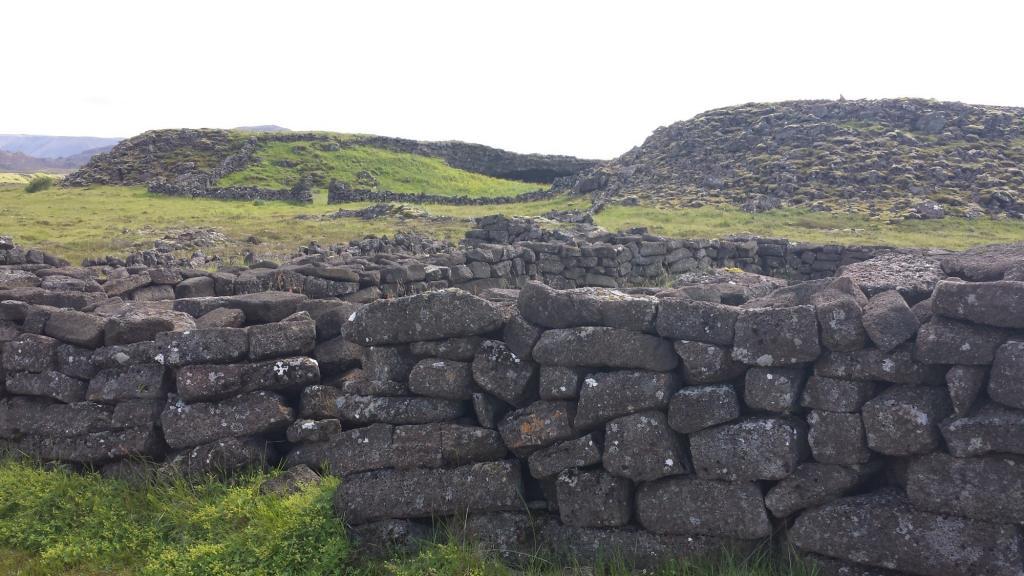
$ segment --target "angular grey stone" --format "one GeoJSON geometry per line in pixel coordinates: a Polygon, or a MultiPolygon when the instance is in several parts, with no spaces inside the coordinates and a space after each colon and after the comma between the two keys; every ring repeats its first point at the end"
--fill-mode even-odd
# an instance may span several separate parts
{"type": "Polygon", "coordinates": [[[300,465],[291,468],[272,478],[266,480],[261,483],[259,489],[259,494],[268,494],[282,496],[301,492],[305,487],[319,483],[322,478],[309,467],[304,465],[300,465]]]}
{"type": "Polygon", "coordinates": [[[692,469],[686,459],[681,441],[669,427],[664,413],[659,411],[644,411],[615,419],[607,423],[602,461],[605,470],[616,476],[627,478],[635,482],[647,482],[667,476],[690,473],[692,469]]]}
{"type": "Polygon", "coordinates": [[[890,489],[867,495],[844,498],[806,512],[799,517],[790,532],[790,539],[798,549],[868,565],[924,575],[963,576],[1019,576],[1024,559],[1020,547],[1020,535],[1016,527],[915,510],[905,497],[890,489]]]}
{"type": "Polygon", "coordinates": [[[628,479],[616,477],[602,470],[583,471],[575,470],[568,470],[559,474],[556,483],[557,497],[561,522],[566,525],[581,527],[612,527],[623,526],[629,523],[633,512],[633,485],[628,479]]]}
{"type": "Polygon", "coordinates": [[[55,371],[48,371],[40,373],[23,372],[11,374],[7,379],[6,386],[7,392],[14,394],[44,397],[53,399],[65,403],[81,402],[86,399],[86,382],[76,379],[55,371]]]}
{"type": "Polygon", "coordinates": [[[740,482],[736,483],[683,477],[673,477],[641,485],[637,491],[636,504],[639,523],[647,530],[661,534],[674,534],[724,536],[748,539],[764,538],[770,535],[771,528],[760,489],[755,483],[740,482]]]}
{"type": "Polygon", "coordinates": [[[131,300],[135,302],[150,302],[169,301],[174,300],[174,291],[171,286],[163,285],[151,285],[133,291],[131,295],[131,300]]]}
{"type": "Polygon", "coordinates": [[[907,494],[910,500],[917,508],[941,514],[950,514],[998,523],[1002,522],[1018,524],[1024,521],[1024,476],[1021,472],[1024,461],[1020,456],[994,456],[960,459],[939,452],[918,457],[911,462],[907,474],[907,494]]]}
{"type": "Polygon", "coordinates": [[[443,398],[453,400],[470,400],[473,392],[473,384],[472,369],[470,363],[434,358],[429,358],[420,361],[413,368],[409,376],[409,391],[416,395],[443,398]]]}
{"type": "Polygon", "coordinates": [[[375,380],[367,378],[362,370],[355,369],[333,378],[326,379],[321,383],[340,389],[343,394],[362,396],[406,396],[410,395],[408,383],[385,380],[375,380]]]}
{"type": "Polygon", "coordinates": [[[992,363],[996,351],[1008,338],[1007,331],[1000,329],[970,324],[937,316],[920,328],[917,335],[915,351],[915,360],[928,364],[947,364],[978,365],[992,363]]]}
{"type": "Polygon", "coordinates": [[[42,460],[51,460],[96,465],[124,458],[157,458],[162,456],[164,449],[157,430],[152,427],[107,430],[88,433],[71,437],[39,436],[29,435],[18,440],[14,445],[16,450],[42,460]]]}
{"type": "Polygon", "coordinates": [[[525,360],[514,353],[503,343],[499,341],[489,340],[482,343],[472,363],[473,377],[478,385],[485,391],[506,402],[515,406],[522,406],[537,397],[537,368],[535,364],[525,360]]]}
{"type": "Polygon", "coordinates": [[[937,384],[942,381],[943,372],[940,368],[923,364],[914,358],[913,345],[908,343],[888,353],[872,348],[851,352],[826,352],[815,365],[815,373],[820,376],[842,379],[863,380],[873,380],[898,384],[937,384]]]}
{"type": "Polygon", "coordinates": [[[56,310],[51,312],[46,322],[44,329],[45,334],[68,343],[89,348],[95,348],[103,344],[106,319],[95,315],[71,310],[56,310]]]}
{"type": "Polygon", "coordinates": [[[194,321],[197,328],[203,329],[208,328],[242,328],[245,324],[245,313],[238,309],[226,308],[217,308],[203,315],[194,321]]]}
{"type": "Polygon", "coordinates": [[[820,328],[821,344],[830,350],[841,351],[850,351],[864,347],[866,336],[864,322],[864,312],[861,305],[856,297],[846,292],[831,288],[822,291],[812,296],[811,302],[814,306],[820,328]]]}
{"type": "Polygon", "coordinates": [[[400,298],[376,301],[358,310],[354,315],[347,329],[347,338],[362,345],[393,344],[486,334],[500,328],[504,320],[500,311],[494,304],[458,289],[449,289],[400,298]]]}
{"type": "Polygon", "coordinates": [[[1014,408],[1024,409],[1024,341],[1011,341],[1004,344],[997,349],[992,365],[988,385],[988,393],[991,399],[1001,404],[1014,408]]]}
{"type": "MultiPolygon", "coordinates": [[[[961,417],[967,415],[985,384],[988,371],[986,367],[980,366],[954,366],[946,373],[946,382],[952,403],[955,415],[961,417]]],[[[997,350],[997,361],[999,353],[997,350]]]]}
{"type": "Polygon", "coordinates": [[[876,386],[874,382],[863,380],[849,380],[819,376],[811,376],[807,381],[801,400],[801,405],[806,408],[834,412],[857,412],[874,394],[876,386]]]}
{"type": "Polygon", "coordinates": [[[602,425],[609,420],[636,412],[651,409],[663,410],[667,407],[672,396],[679,387],[678,379],[674,374],[642,371],[616,371],[612,372],[592,374],[586,378],[582,386],[574,424],[577,430],[588,430],[602,425]]]}
{"type": "Polygon", "coordinates": [[[743,363],[760,366],[779,366],[816,360],[821,351],[818,340],[818,326],[815,310],[812,306],[797,306],[786,308],[745,309],[740,311],[735,327],[735,339],[732,354],[733,358],[743,363]]]}
{"type": "Polygon", "coordinates": [[[520,466],[515,460],[474,464],[451,469],[382,470],[351,475],[340,485],[334,497],[334,509],[343,520],[351,524],[362,524],[370,521],[396,517],[411,518],[450,515],[468,512],[513,511],[523,508],[523,490],[520,466]]]}
{"type": "Polygon", "coordinates": [[[734,339],[734,328],[739,312],[738,308],[710,302],[678,298],[660,299],[656,326],[658,334],[668,339],[702,342],[724,346],[732,346],[734,339]]]}
{"type": "Polygon", "coordinates": [[[314,352],[314,356],[324,372],[339,372],[359,366],[365,349],[357,344],[351,342],[342,337],[338,337],[316,345],[314,352]]]}
{"type": "Polygon", "coordinates": [[[967,417],[950,419],[942,423],[941,431],[949,452],[954,456],[963,457],[981,456],[990,453],[1008,453],[1024,455],[1024,412],[1009,409],[995,403],[989,403],[981,406],[967,417]]]}
{"type": "Polygon", "coordinates": [[[288,321],[252,326],[247,329],[249,341],[249,357],[255,360],[291,356],[303,356],[311,354],[314,350],[316,343],[316,336],[315,323],[310,321],[288,321]]]}
{"type": "Polygon", "coordinates": [[[579,438],[556,443],[532,453],[528,459],[530,473],[534,478],[542,480],[552,478],[562,472],[571,468],[582,468],[600,463],[602,458],[600,444],[595,441],[594,434],[588,434],[579,438]]]}
{"type": "Polygon", "coordinates": [[[577,398],[579,394],[580,383],[584,374],[583,370],[578,368],[548,365],[550,366],[540,366],[539,389],[540,398],[544,400],[568,400],[577,398]]]}
{"type": "Polygon", "coordinates": [[[152,282],[148,273],[144,272],[142,273],[128,276],[123,278],[107,280],[103,285],[104,292],[110,297],[119,296],[123,296],[134,290],[148,285],[152,282]]]}
{"type": "Polygon", "coordinates": [[[326,441],[331,437],[343,431],[343,429],[340,421],[336,419],[324,419],[320,420],[298,419],[291,424],[286,431],[286,437],[288,441],[292,443],[311,442],[322,442],[326,441]]]}
{"type": "Polygon", "coordinates": [[[187,402],[205,401],[225,398],[245,392],[260,390],[276,391],[290,393],[299,392],[307,386],[318,384],[320,380],[319,367],[313,359],[302,357],[295,357],[249,364],[209,365],[191,365],[180,368],[177,372],[177,391],[180,397],[187,402]]]}
{"type": "Polygon", "coordinates": [[[916,316],[899,293],[893,290],[880,293],[872,297],[865,308],[863,322],[867,334],[879,349],[885,352],[891,351],[914,336],[917,332],[920,325],[916,316]]]}
{"type": "Polygon", "coordinates": [[[432,541],[434,535],[431,526],[404,519],[386,519],[355,526],[349,526],[347,531],[357,549],[360,553],[372,558],[377,557],[387,558],[392,556],[396,553],[412,554],[432,541]]]}
{"type": "Polygon", "coordinates": [[[765,418],[755,417],[702,430],[690,435],[690,450],[696,474],[702,478],[736,481],[741,480],[778,480],[786,477],[808,456],[807,435],[805,426],[801,421],[778,418],[765,418]]]}
{"type": "Polygon", "coordinates": [[[814,459],[821,463],[851,465],[865,463],[870,460],[871,454],[867,444],[863,421],[859,413],[831,412],[813,409],[806,418],[809,425],[808,442],[814,459]]]}
{"type": "Polygon", "coordinates": [[[803,463],[792,474],[779,482],[769,490],[765,498],[765,504],[775,517],[784,518],[804,509],[824,504],[843,496],[859,487],[874,469],[863,467],[859,469],[831,464],[803,463]]]}
{"type": "Polygon", "coordinates": [[[517,311],[513,310],[511,317],[506,323],[503,332],[502,339],[507,347],[517,356],[527,361],[532,361],[532,350],[544,329],[525,320],[517,311]]]}
{"type": "Polygon", "coordinates": [[[541,364],[572,366],[620,368],[631,368],[658,371],[671,371],[677,366],[679,361],[669,342],[652,335],[622,329],[603,327],[583,327],[581,328],[555,329],[544,332],[533,351],[534,360],[541,364]]]}
{"type": "Polygon", "coordinates": [[[575,416],[574,405],[570,402],[537,401],[524,408],[511,412],[497,425],[503,440],[510,450],[520,455],[527,455],[539,449],[557,442],[570,439],[576,435],[573,426],[573,420],[575,416]]]}
{"type": "Polygon", "coordinates": [[[448,360],[463,361],[472,361],[483,339],[477,336],[450,338],[441,340],[414,342],[409,345],[413,354],[420,357],[436,357],[448,360]]]}
{"type": "Polygon", "coordinates": [[[700,342],[680,341],[674,344],[675,351],[682,360],[683,371],[685,382],[689,385],[695,385],[715,383],[729,380],[742,376],[748,366],[734,360],[729,348],[700,342]]]}
{"type": "Polygon", "coordinates": [[[60,342],[50,337],[32,334],[23,334],[16,339],[4,344],[2,352],[2,363],[5,370],[10,373],[21,371],[40,373],[56,369],[56,355],[60,342]]]}
{"type": "Polygon", "coordinates": [[[684,387],[671,397],[668,410],[668,422],[671,428],[681,433],[688,434],[736,419],[740,414],[739,402],[734,388],[729,385],[712,385],[714,386],[684,387]]]}
{"type": "Polygon", "coordinates": [[[257,435],[285,429],[294,419],[292,410],[278,394],[263,391],[244,394],[221,402],[186,404],[180,400],[169,402],[161,417],[165,440],[171,448],[193,447],[224,438],[257,435]]]}
{"type": "Polygon", "coordinates": [[[154,363],[157,352],[155,342],[150,341],[124,345],[107,346],[93,351],[91,360],[97,369],[114,368],[136,365],[154,363]]]}
{"type": "Polygon", "coordinates": [[[66,375],[76,378],[86,380],[90,379],[100,369],[92,362],[93,350],[67,344],[58,345],[56,356],[57,362],[57,370],[66,375]]]}
{"type": "Polygon", "coordinates": [[[249,351],[249,339],[246,330],[231,328],[217,328],[213,329],[192,330],[183,332],[163,332],[156,336],[157,355],[154,359],[159,363],[170,366],[179,366],[191,364],[218,363],[233,362],[243,359],[249,351]]]}
{"type": "Polygon", "coordinates": [[[414,397],[379,397],[342,394],[340,390],[325,386],[311,386],[304,389],[300,403],[302,407],[301,416],[307,418],[338,418],[345,424],[365,425],[375,423],[402,424],[420,424],[453,420],[462,416],[465,412],[465,404],[461,402],[434,398],[414,397]]]}
{"type": "Polygon", "coordinates": [[[864,405],[862,414],[868,445],[872,450],[886,455],[903,456],[928,452],[937,449],[940,444],[939,423],[952,413],[951,402],[945,389],[936,387],[896,386],[887,390],[864,405]]]}
{"type": "Polygon", "coordinates": [[[408,381],[410,373],[416,363],[416,359],[406,346],[371,346],[363,349],[361,360],[364,376],[370,380],[404,382],[408,381]]]}
{"type": "Polygon", "coordinates": [[[100,370],[89,382],[86,398],[90,401],[101,403],[116,403],[134,399],[164,399],[170,390],[169,381],[164,367],[160,365],[148,364],[100,370]]]}
{"type": "Polygon", "coordinates": [[[487,428],[496,429],[499,422],[511,408],[510,406],[498,399],[485,393],[476,392],[471,395],[474,414],[480,426],[487,428]]]}
{"type": "Polygon", "coordinates": [[[340,335],[347,324],[349,318],[362,305],[340,301],[334,298],[320,299],[308,300],[300,303],[298,309],[309,313],[316,324],[317,341],[325,341],[340,335]]]}
{"type": "Polygon", "coordinates": [[[260,438],[240,438],[228,437],[215,440],[178,453],[168,462],[168,469],[187,478],[201,478],[208,475],[225,477],[243,470],[265,470],[274,455],[272,446],[260,438]]]}
{"type": "Polygon", "coordinates": [[[797,409],[806,376],[803,366],[789,368],[752,368],[746,372],[744,387],[744,401],[750,409],[780,413],[790,413],[797,409]]]}
{"type": "MultiPolygon", "coordinates": [[[[301,304],[307,300],[306,295],[283,291],[264,291],[255,293],[233,296],[227,300],[229,307],[241,309],[244,313],[247,320],[250,324],[261,324],[278,322],[296,312],[301,304]]],[[[175,310],[177,307],[180,300],[175,302],[175,310]]]]}
{"type": "Polygon", "coordinates": [[[992,326],[1011,328],[1024,328],[1024,282],[1016,281],[973,282],[943,281],[936,284],[932,307],[936,313],[944,316],[992,326]]]}
{"type": "Polygon", "coordinates": [[[517,307],[525,320],[546,328],[569,328],[583,326],[605,326],[643,332],[653,331],[658,301],[650,297],[628,295],[618,291],[602,288],[585,288],[565,290],[557,290],[538,282],[529,282],[520,290],[517,307]]]}
{"type": "Polygon", "coordinates": [[[182,332],[196,329],[195,320],[187,314],[168,310],[125,308],[109,318],[105,327],[105,341],[106,346],[125,345],[154,340],[160,332],[182,332]]]}

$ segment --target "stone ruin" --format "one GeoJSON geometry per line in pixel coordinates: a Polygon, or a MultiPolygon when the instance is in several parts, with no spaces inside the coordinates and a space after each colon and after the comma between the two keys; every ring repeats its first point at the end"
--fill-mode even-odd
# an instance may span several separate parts
{"type": "MultiPolygon", "coordinates": [[[[313,249],[285,265],[210,273],[193,269],[96,266],[82,268],[0,238],[0,442],[5,450],[125,478],[169,472],[193,477],[282,464],[287,478],[328,472],[342,477],[334,508],[366,549],[415,545],[438,519],[512,563],[537,552],[586,564],[611,555],[639,567],[785,541],[828,575],[1019,576],[1024,570],[1020,525],[1024,518],[1024,270],[1021,247],[993,247],[941,257],[888,252],[838,269],[839,275],[797,282],[705,269],[686,272],[674,288],[628,288],[637,259],[701,249],[641,236],[621,246],[634,265],[619,288],[553,288],[576,278],[544,270],[544,254],[598,266],[609,256],[589,255],[587,243],[555,239],[506,224],[499,239],[493,226],[469,234],[484,244],[414,256],[370,239],[339,251],[313,249]],[[420,263],[459,254],[492,267],[521,258],[524,272],[455,282],[453,266],[420,263]],[[543,243],[559,244],[558,253],[536,248],[543,243]],[[497,260],[493,240],[505,243],[497,260]]],[[[792,245],[755,242],[748,269],[778,257],[799,269],[807,264],[792,245]],[[781,254],[759,254],[761,246],[784,246],[781,254]]]]}

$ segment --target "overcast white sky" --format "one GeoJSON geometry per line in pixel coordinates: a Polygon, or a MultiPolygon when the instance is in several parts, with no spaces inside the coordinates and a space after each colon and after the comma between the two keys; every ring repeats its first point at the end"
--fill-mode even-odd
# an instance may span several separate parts
{"type": "Polygon", "coordinates": [[[436,1],[153,1],[9,0],[0,7],[0,69],[6,85],[0,89],[0,133],[129,136],[151,128],[278,124],[291,128],[370,133],[432,140],[461,139],[523,152],[561,153],[600,158],[614,157],[640,143],[655,128],[713,108],[753,101],[818,98],[918,96],[989,104],[1024,105],[1024,3],[1013,0],[956,2],[932,1],[682,2],[436,1]]]}

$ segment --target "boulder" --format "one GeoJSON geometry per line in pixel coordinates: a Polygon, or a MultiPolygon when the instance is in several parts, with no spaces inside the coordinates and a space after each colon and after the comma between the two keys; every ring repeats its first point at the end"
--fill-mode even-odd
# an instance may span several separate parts
{"type": "Polygon", "coordinates": [[[959,417],[965,416],[969,413],[979,394],[984,387],[989,370],[983,366],[952,366],[946,374],[946,382],[955,415],[959,417]]]}
{"type": "Polygon", "coordinates": [[[679,360],[668,341],[651,335],[617,328],[599,327],[583,327],[581,328],[555,329],[544,332],[534,349],[533,356],[538,363],[551,365],[617,368],[631,368],[656,371],[671,371],[678,365],[679,360]]]}
{"type": "Polygon", "coordinates": [[[561,402],[537,401],[524,408],[511,412],[497,425],[503,440],[510,450],[524,456],[553,443],[573,438],[575,434],[573,423],[575,412],[572,402],[561,402]]]}
{"type": "Polygon", "coordinates": [[[49,314],[43,332],[47,335],[62,341],[72,344],[89,348],[96,348],[103,344],[106,319],[94,315],[72,310],[55,310],[49,314]]]}
{"type": "Polygon", "coordinates": [[[668,427],[667,418],[663,412],[651,410],[620,417],[608,422],[605,429],[604,453],[602,458],[604,468],[613,475],[637,482],[647,482],[667,476],[689,473],[692,469],[686,459],[682,443],[675,433],[668,427]]]}
{"type": "Polygon", "coordinates": [[[186,313],[150,308],[141,308],[125,307],[109,318],[105,326],[105,345],[109,346],[133,344],[138,342],[153,341],[160,332],[181,332],[193,330],[197,327],[194,319],[186,313]]]}
{"type": "Polygon", "coordinates": [[[569,526],[588,527],[612,527],[623,526],[629,523],[633,512],[633,484],[627,479],[614,476],[602,470],[581,471],[577,470],[567,470],[558,475],[556,489],[559,514],[562,523],[569,526]]]}
{"type": "Polygon", "coordinates": [[[837,412],[858,412],[867,401],[874,396],[876,386],[874,382],[866,380],[850,380],[820,376],[811,376],[807,381],[801,399],[801,406],[814,410],[837,412]]]}
{"type": "Polygon", "coordinates": [[[167,444],[173,448],[193,447],[225,438],[258,435],[283,430],[295,419],[292,410],[278,394],[260,391],[244,394],[219,402],[186,404],[180,400],[170,401],[161,416],[162,427],[167,444]]]}
{"type": "Polygon", "coordinates": [[[804,367],[790,367],[788,368],[752,368],[746,372],[744,387],[744,401],[748,407],[755,410],[779,413],[789,413],[798,409],[801,392],[806,378],[804,367]]]}
{"type": "Polygon", "coordinates": [[[238,309],[226,308],[217,308],[205,314],[195,320],[195,327],[200,329],[209,328],[242,328],[245,324],[245,313],[238,309]]]}
{"type": "Polygon", "coordinates": [[[952,406],[948,395],[942,387],[915,386],[897,386],[889,389],[865,404],[862,411],[863,420],[868,446],[874,451],[891,456],[904,456],[934,451],[940,444],[939,423],[952,413],[952,406]]]}
{"type": "Polygon", "coordinates": [[[470,400],[473,392],[473,381],[472,368],[469,363],[435,358],[427,358],[416,363],[409,375],[409,391],[416,395],[456,400],[470,400]]]}
{"type": "Polygon", "coordinates": [[[992,365],[988,385],[988,393],[990,398],[999,403],[1013,408],[1024,409],[1024,341],[1011,341],[1004,344],[997,349],[992,365]]]}
{"type": "Polygon", "coordinates": [[[863,323],[868,336],[878,349],[888,352],[914,337],[918,330],[919,324],[917,317],[900,294],[894,290],[878,293],[871,298],[864,311],[863,323]]]}
{"type": "Polygon", "coordinates": [[[965,417],[950,419],[942,423],[941,432],[950,453],[955,456],[963,458],[1001,452],[1024,455],[1024,412],[1010,409],[990,402],[979,407],[971,414],[965,417]]]}
{"type": "Polygon", "coordinates": [[[1002,522],[1017,524],[1024,522],[1024,476],[1021,472],[1024,461],[1020,456],[992,456],[977,458],[957,458],[939,452],[915,458],[910,464],[907,474],[907,495],[916,508],[942,514],[949,514],[998,523],[1002,522]]]}
{"type": "Polygon", "coordinates": [[[2,348],[2,363],[5,370],[10,373],[21,371],[39,373],[54,370],[56,366],[56,353],[60,344],[58,340],[45,336],[33,334],[22,334],[16,339],[6,343],[2,348]]]}
{"type": "Polygon", "coordinates": [[[372,346],[363,349],[361,359],[362,368],[365,377],[371,380],[383,381],[406,382],[409,378],[411,372],[416,363],[416,359],[409,350],[407,346],[372,346]]]}
{"type": "Polygon", "coordinates": [[[447,289],[400,298],[380,300],[367,305],[354,312],[346,333],[351,341],[364,345],[394,344],[487,334],[501,327],[504,319],[498,307],[488,301],[458,289],[447,289]]]}
{"type": "Polygon", "coordinates": [[[479,347],[483,340],[477,336],[451,338],[439,340],[414,342],[410,344],[410,349],[415,356],[422,357],[434,357],[447,360],[462,361],[472,361],[479,347]]]}
{"type": "Polygon", "coordinates": [[[247,329],[249,341],[249,357],[256,360],[279,357],[294,356],[304,356],[312,353],[316,344],[316,336],[315,323],[311,320],[288,321],[252,326],[247,329]]]}
{"type": "Polygon", "coordinates": [[[804,463],[797,468],[792,475],[780,481],[769,490],[765,498],[765,504],[775,517],[784,518],[804,509],[822,505],[843,496],[859,487],[871,471],[877,470],[877,467],[867,467],[854,468],[831,464],[811,463],[804,463]]]}
{"type": "Polygon", "coordinates": [[[652,297],[628,295],[618,291],[605,288],[584,288],[565,290],[557,290],[539,282],[528,282],[520,291],[518,299],[518,308],[524,319],[544,328],[568,328],[586,326],[604,326],[642,332],[652,332],[659,302],[652,297]]]}
{"type": "Polygon", "coordinates": [[[917,361],[928,364],[947,364],[979,365],[992,363],[996,351],[1008,337],[1008,333],[1001,329],[971,324],[936,316],[918,330],[914,356],[917,361]]]}
{"type": "Polygon", "coordinates": [[[286,437],[289,442],[296,444],[305,442],[309,443],[316,442],[325,442],[331,437],[343,431],[343,429],[340,421],[336,419],[324,419],[320,420],[298,419],[293,422],[286,430],[286,437]]]}
{"type": "Polygon", "coordinates": [[[635,499],[638,522],[647,530],[659,534],[705,535],[732,537],[746,539],[764,538],[770,535],[771,528],[760,489],[755,483],[737,482],[727,482],[686,477],[674,477],[640,485],[635,499]]]}
{"type": "Polygon", "coordinates": [[[585,372],[579,368],[547,365],[539,368],[539,394],[541,399],[548,400],[568,400],[577,398],[579,394],[580,383],[585,372]]]}
{"type": "Polygon", "coordinates": [[[786,477],[808,456],[807,435],[806,429],[801,421],[778,418],[751,417],[735,423],[721,425],[696,432],[690,436],[690,450],[696,475],[702,478],[736,481],[749,480],[778,480],[786,477]]]}
{"type": "Polygon", "coordinates": [[[843,266],[838,275],[842,277],[848,277],[858,285],[869,298],[886,291],[895,290],[911,303],[916,303],[930,296],[938,282],[946,278],[939,260],[930,256],[905,253],[890,252],[876,256],[868,260],[843,266]]]}
{"type": "Polygon", "coordinates": [[[524,406],[537,396],[537,366],[514,353],[501,341],[489,340],[482,343],[472,363],[472,376],[480,388],[505,402],[517,406],[524,406]]]}
{"type": "Polygon", "coordinates": [[[734,340],[734,329],[739,309],[711,302],[677,298],[660,299],[656,324],[657,334],[669,339],[701,342],[723,346],[731,346],[734,340]]]}
{"type": "Polygon", "coordinates": [[[200,479],[209,475],[224,477],[246,470],[265,470],[275,454],[271,445],[262,439],[250,437],[244,438],[226,437],[209,442],[178,453],[168,462],[167,469],[187,478],[200,479]]]}
{"type": "Polygon", "coordinates": [[[761,366],[780,366],[816,360],[820,352],[818,337],[818,327],[815,309],[811,306],[798,306],[786,308],[743,309],[739,314],[735,327],[735,338],[732,353],[733,358],[746,364],[761,366]]]}
{"type": "Polygon", "coordinates": [[[840,379],[859,380],[870,380],[900,384],[936,384],[941,382],[944,374],[940,367],[928,366],[915,359],[913,344],[908,343],[890,352],[884,352],[874,348],[870,348],[853,352],[826,352],[815,364],[815,375],[840,379]]]}
{"type": "Polygon", "coordinates": [[[679,341],[674,344],[675,352],[682,360],[684,379],[687,385],[699,385],[727,381],[742,376],[746,370],[746,365],[733,359],[731,349],[711,344],[687,341],[679,341]]]}
{"type": "Polygon", "coordinates": [[[945,281],[937,284],[932,301],[932,307],[935,313],[946,317],[999,327],[1010,328],[1024,328],[1024,281],[973,282],[945,281]]]}
{"type": "Polygon", "coordinates": [[[81,402],[86,399],[86,383],[56,371],[48,371],[39,373],[23,372],[11,374],[6,380],[6,389],[8,393],[49,398],[65,403],[81,402]]]}
{"type": "Polygon", "coordinates": [[[339,390],[324,386],[311,386],[303,391],[301,401],[303,417],[338,418],[345,424],[365,425],[374,423],[403,424],[420,424],[453,420],[462,416],[467,408],[463,402],[435,398],[413,397],[381,397],[344,394],[339,390]]]}
{"type": "Polygon", "coordinates": [[[685,434],[690,434],[720,424],[734,420],[740,416],[740,405],[734,388],[729,385],[714,385],[712,386],[688,386],[681,389],[672,396],[668,408],[668,424],[673,430],[685,434]]]}
{"type": "Polygon", "coordinates": [[[246,330],[233,328],[215,328],[211,329],[199,329],[180,332],[165,332],[157,334],[155,341],[157,349],[156,361],[162,364],[175,367],[192,364],[221,363],[233,362],[245,358],[249,350],[249,338],[246,330]]]}
{"type": "Polygon", "coordinates": [[[859,413],[832,412],[813,409],[806,418],[809,426],[808,443],[814,459],[819,462],[830,464],[854,465],[868,462],[872,456],[868,446],[863,421],[859,413]]]}
{"type": "Polygon", "coordinates": [[[170,390],[169,379],[163,366],[154,364],[144,364],[139,365],[116,368],[109,368],[101,370],[90,380],[86,396],[89,401],[101,403],[116,403],[134,399],[163,400],[170,390]]]}
{"type": "Polygon", "coordinates": [[[679,387],[678,379],[672,373],[664,373],[637,371],[616,371],[612,372],[592,374],[586,378],[581,389],[574,425],[577,430],[588,430],[602,425],[609,420],[644,410],[664,410],[668,405],[670,399],[679,387]]]}
{"type": "Polygon", "coordinates": [[[532,453],[528,458],[529,470],[532,477],[542,480],[553,478],[563,471],[573,468],[582,468],[601,463],[602,458],[600,443],[596,441],[594,434],[588,434],[579,438],[556,443],[532,453]]]}

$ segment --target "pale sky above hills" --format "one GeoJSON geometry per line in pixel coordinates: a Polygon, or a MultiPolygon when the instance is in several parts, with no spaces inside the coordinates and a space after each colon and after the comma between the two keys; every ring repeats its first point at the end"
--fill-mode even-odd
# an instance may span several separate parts
{"type": "Polygon", "coordinates": [[[940,1],[616,2],[535,0],[454,2],[196,1],[13,0],[2,5],[0,133],[108,136],[129,136],[151,128],[277,124],[291,128],[370,133],[427,140],[460,139],[523,152],[559,153],[602,158],[614,157],[637,145],[655,128],[713,108],[749,102],[795,99],[917,96],[984,104],[1024,106],[1024,77],[1021,68],[1024,3],[1005,0],[940,1]]]}

